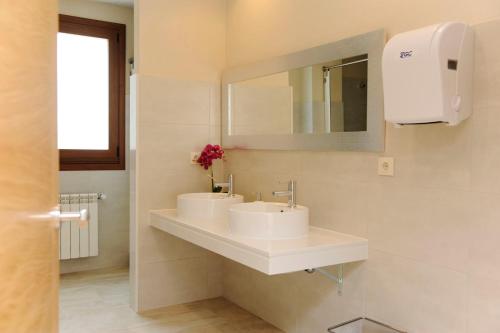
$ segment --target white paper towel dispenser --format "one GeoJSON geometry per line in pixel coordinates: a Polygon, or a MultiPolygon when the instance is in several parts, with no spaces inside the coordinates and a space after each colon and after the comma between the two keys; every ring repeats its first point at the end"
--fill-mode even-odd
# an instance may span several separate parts
{"type": "Polygon", "coordinates": [[[472,111],[472,88],[474,56],[474,42],[472,29],[466,24],[455,22],[447,22],[396,35],[384,47],[382,64],[385,112],[385,119],[389,122],[400,125],[442,122],[452,125],[456,125],[469,116],[472,111]]]}

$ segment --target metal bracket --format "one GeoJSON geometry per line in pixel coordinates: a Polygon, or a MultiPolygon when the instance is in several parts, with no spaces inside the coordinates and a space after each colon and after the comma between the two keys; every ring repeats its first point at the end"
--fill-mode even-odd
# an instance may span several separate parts
{"type": "Polygon", "coordinates": [[[317,272],[321,274],[331,280],[332,280],[337,283],[337,291],[338,295],[342,296],[343,286],[343,264],[339,264],[341,265],[337,265],[337,276],[334,275],[326,270],[322,268],[315,268],[307,269],[304,271],[310,274],[317,272]]]}

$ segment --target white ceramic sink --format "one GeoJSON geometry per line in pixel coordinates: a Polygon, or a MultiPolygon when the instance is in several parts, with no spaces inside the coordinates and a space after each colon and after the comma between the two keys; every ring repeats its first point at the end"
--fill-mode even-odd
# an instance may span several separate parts
{"type": "Polygon", "coordinates": [[[229,209],[229,218],[230,232],[235,235],[245,237],[263,239],[292,239],[307,236],[309,229],[309,212],[307,207],[299,206],[290,209],[287,204],[266,202],[256,201],[258,202],[242,203],[234,205],[229,209]]]}
{"type": "Polygon", "coordinates": [[[177,200],[177,217],[185,219],[194,219],[202,221],[227,221],[228,217],[228,210],[232,205],[243,202],[243,196],[239,195],[235,195],[229,196],[224,193],[188,193],[184,194],[178,195],[177,200]]]}

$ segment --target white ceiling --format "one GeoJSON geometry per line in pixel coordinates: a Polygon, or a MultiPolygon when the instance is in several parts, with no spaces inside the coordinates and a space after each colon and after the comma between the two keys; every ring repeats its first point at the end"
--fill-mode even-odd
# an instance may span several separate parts
{"type": "Polygon", "coordinates": [[[133,7],[134,1],[135,0],[92,0],[95,1],[112,4],[117,5],[125,6],[129,7],[133,7]]]}

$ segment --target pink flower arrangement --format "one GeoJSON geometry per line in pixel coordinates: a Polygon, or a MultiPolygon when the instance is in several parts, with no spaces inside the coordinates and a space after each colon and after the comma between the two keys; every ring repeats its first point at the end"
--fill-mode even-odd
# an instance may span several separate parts
{"type": "Polygon", "coordinates": [[[224,151],[222,149],[220,145],[215,145],[207,144],[203,150],[202,151],[198,159],[197,158],[197,163],[202,166],[206,170],[208,170],[212,165],[214,160],[218,159],[222,159],[224,155],[224,151]]]}
{"type": "Polygon", "coordinates": [[[209,178],[211,179],[212,187],[212,192],[221,192],[222,188],[214,185],[214,178],[212,166],[214,160],[223,159],[224,155],[224,151],[222,149],[220,145],[215,145],[207,144],[200,154],[196,162],[200,165],[206,170],[210,169],[210,173],[209,178]]]}

